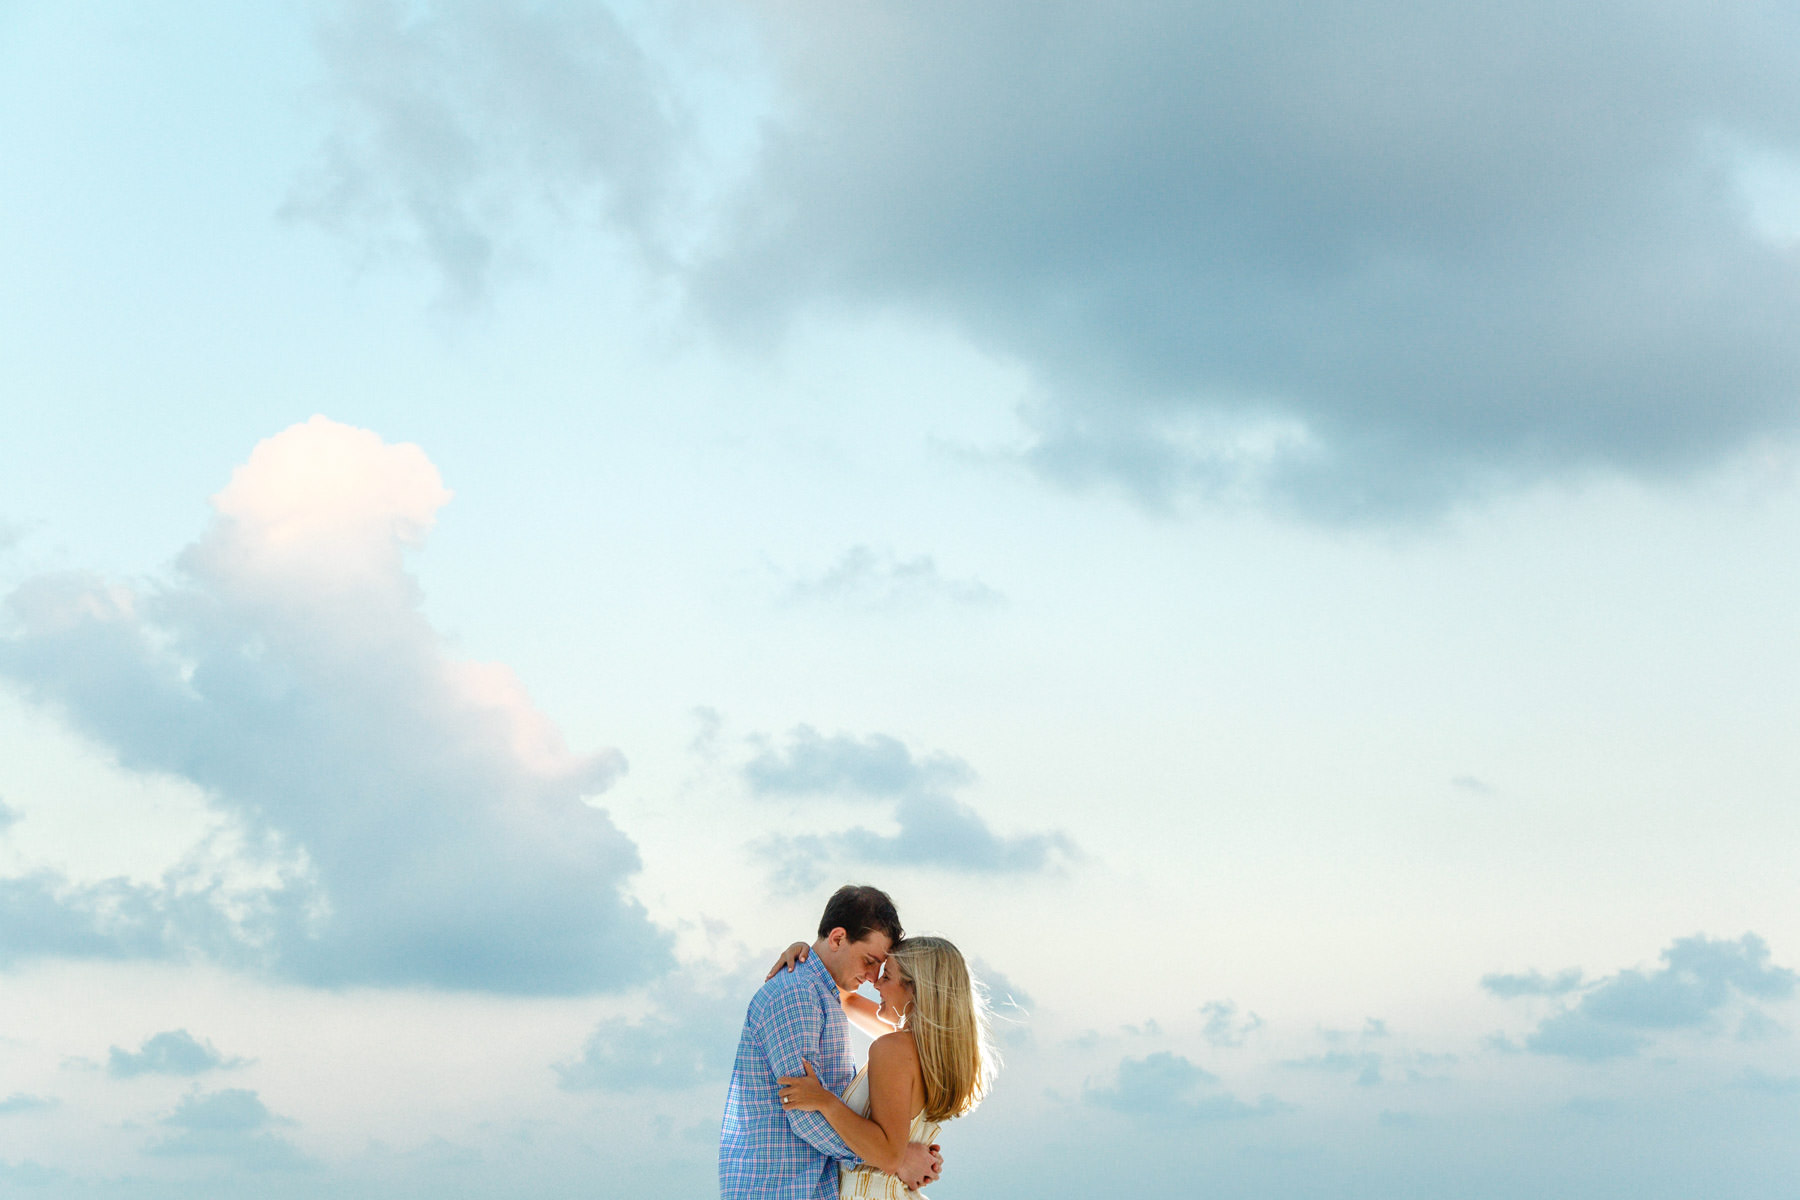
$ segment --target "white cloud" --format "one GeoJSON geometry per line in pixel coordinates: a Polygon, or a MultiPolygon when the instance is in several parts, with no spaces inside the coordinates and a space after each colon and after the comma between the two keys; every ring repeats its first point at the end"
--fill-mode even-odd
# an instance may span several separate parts
{"type": "Polygon", "coordinates": [[[420,590],[403,557],[422,543],[449,495],[424,452],[318,416],[262,442],[214,500],[216,520],[179,558],[173,584],[129,587],[80,573],[31,578],[7,599],[13,631],[0,641],[0,672],[133,770],[178,776],[199,786],[273,872],[274,883],[236,901],[227,921],[222,882],[172,878],[159,889],[115,883],[79,887],[49,876],[4,882],[0,913],[37,953],[144,954],[202,951],[309,981],[417,983],[511,991],[578,991],[639,981],[666,962],[666,938],[620,890],[637,865],[636,848],[588,798],[605,789],[625,767],[616,750],[574,753],[508,667],[456,660],[420,610],[420,590]]]}

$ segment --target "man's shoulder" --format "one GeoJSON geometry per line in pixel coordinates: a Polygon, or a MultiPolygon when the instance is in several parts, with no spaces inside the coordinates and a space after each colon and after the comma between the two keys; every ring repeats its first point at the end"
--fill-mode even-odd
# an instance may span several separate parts
{"type": "Polygon", "coordinates": [[[792,1004],[798,1000],[819,995],[819,989],[811,977],[806,973],[803,965],[793,971],[780,971],[772,978],[762,983],[750,1001],[749,1011],[752,1016],[767,1009],[792,1004]]]}

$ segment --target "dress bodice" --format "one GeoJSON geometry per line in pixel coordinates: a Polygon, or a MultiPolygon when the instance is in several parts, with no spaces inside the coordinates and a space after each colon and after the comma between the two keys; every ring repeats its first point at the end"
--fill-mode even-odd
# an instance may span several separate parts
{"type": "MultiPolygon", "coordinates": [[[[923,1193],[907,1189],[895,1176],[868,1166],[840,1169],[840,1200],[912,1200],[923,1197],[923,1193]]],[[[869,1116],[871,1105],[867,1066],[859,1070],[843,1097],[847,1106],[862,1116],[869,1116]]],[[[908,1140],[915,1143],[932,1144],[937,1142],[942,1123],[927,1120],[922,1110],[912,1119],[908,1140]]]]}

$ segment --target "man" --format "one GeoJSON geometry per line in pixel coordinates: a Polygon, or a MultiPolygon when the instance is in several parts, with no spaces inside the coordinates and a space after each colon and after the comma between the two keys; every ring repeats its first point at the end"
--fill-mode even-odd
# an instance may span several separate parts
{"type": "MultiPolygon", "coordinates": [[[[803,1059],[813,1065],[825,1086],[841,1095],[855,1075],[840,996],[877,977],[890,949],[903,936],[896,910],[887,894],[873,887],[846,885],[829,898],[810,957],[790,972],[779,972],[761,986],[749,1006],[727,1096],[720,1145],[719,1169],[722,1200],[837,1200],[839,1164],[860,1161],[819,1113],[784,1111],[779,1101],[778,1077],[804,1074],[803,1059]]],[[[942,1158],[927,1146],[909,1145],[897,1175],[915,1190],[937,1177],[942,1158]]]]}

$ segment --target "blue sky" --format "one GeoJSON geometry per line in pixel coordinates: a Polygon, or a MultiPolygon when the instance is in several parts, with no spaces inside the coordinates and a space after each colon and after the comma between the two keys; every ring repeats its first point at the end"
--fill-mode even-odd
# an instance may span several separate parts
{"type": "Polygon", "coordinates": [[[1799,654],[1800,150],[1792,16],[1761,6],[1280,7],[683,3],[0,4],[0,1181],[19,1194],[82,1198],[707,1194],[731,1042],[760,969],[846,878],[888,886],[910,928],[956,939],[1006,999],[1000,1090],[946,1136],[945,1196],[1207,1188],[1217,1196],[1764,1197],[1795,1173],[1799,654]]]}

